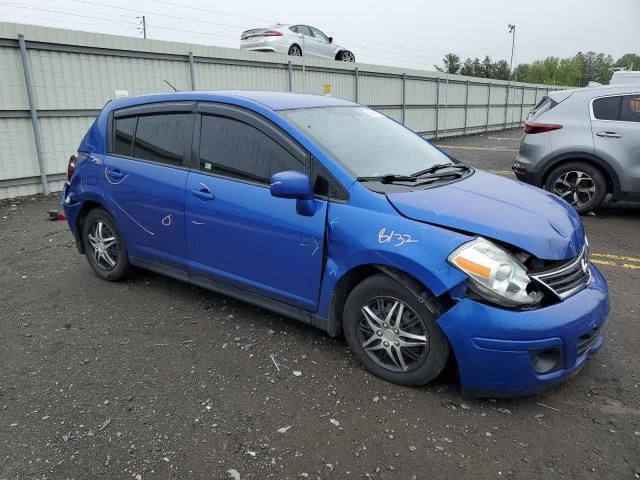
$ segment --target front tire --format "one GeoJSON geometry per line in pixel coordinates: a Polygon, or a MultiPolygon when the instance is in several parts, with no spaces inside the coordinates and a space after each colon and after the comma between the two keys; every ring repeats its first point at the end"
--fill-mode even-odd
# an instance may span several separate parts
{"type": "Polygon", "coordinates": [[[339,52],[337,60],[341,61],[346,62],[355,62],[355,57],[353,53],[347,50],[339,52]]]}
{"type": "Polygon", "coordinates": [[[607,183],[605,178],[599,169],[589,164],[582,162],[569,162],[554,169],[548,176],[544,186],[545,190],[556,194],[572,205],[579,214],[584,214],[599,207],[606,195],[607,191],[607,183]]]}
{"type": "Polygon", "coordinates": [[[350,294],[345,304],[343,319],[343,327],[346,338],[353,353],[371,373],[389,382],[407,386],[424,385],[435,379],[442,371],[448,359],[450,350],[448,341],[436,323],[436,316],[422,303],[404,287],[394,280],[382,274],[377,274],[366,279],[356,286],[350,294]]]}
{"type": "Polygon", "coordinates": [[[82,225],[82,240],[87,261],[97,276],[108,281],[117,281],[125,277],[129,269],[129,262],[125,244],[111,215],[105,210],[101,208],[95,208],[88,213],[82,225]]]}

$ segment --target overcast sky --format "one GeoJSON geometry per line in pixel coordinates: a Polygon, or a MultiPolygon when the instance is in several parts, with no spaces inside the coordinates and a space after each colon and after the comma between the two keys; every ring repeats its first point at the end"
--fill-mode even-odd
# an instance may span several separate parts
{"type": "Polygon", "coordinates": [[[240,33],[245,29],[269,25],[277,20],[282,23],[302,23],[315,26],[335,38],[336,42],[351,49],[361,62],[433,70],[433,63],[440,64],[443,53],[454,52],[463,58],[489,55],[494,59],[510,59],[511,40],[506,24],[516,23],[516,50],[514,63],[528,62],[548,56],[569,56],[583,50],[610,53],[615,59],[627,52],[640,54],[640,0],[528,0],[421,0],[370,1],[324,0],[317,1],[269,0],[213,1],[199,0],[41,0],[0,0],[0,21],[19,22],[139,37],[136,16],[147,16],[149,38],[238,48],[240,33]]]}

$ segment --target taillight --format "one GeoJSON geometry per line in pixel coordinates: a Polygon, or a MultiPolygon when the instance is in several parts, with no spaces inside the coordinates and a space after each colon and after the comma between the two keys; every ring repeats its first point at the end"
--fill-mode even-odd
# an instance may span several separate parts
{"type": "Polygon", "coordinates": [[[77,163],[77,154],[76,156],[75,154],[70,156],[67,168],[67,178],[68,182],[70,180],[77,163]]]}
{"type": "Polygon", "coordinates": [[[283,33],[279,31],[275,30],[267,30],[261,35],[266,36],[283,36],[283,33]]]}
{"type": "Polygon", "coordinates": [[[558,124],[553,124],[535,123],[525,122],[524,127],[524,133],[530,134],[534,134],[547,132],[557,130],[563,128],[563,126],[558,124]]]}

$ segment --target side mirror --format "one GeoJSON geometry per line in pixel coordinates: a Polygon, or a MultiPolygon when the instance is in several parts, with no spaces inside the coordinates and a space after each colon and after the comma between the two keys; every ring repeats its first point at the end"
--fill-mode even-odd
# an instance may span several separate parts
{"type": "Polygon", "coordinates": [[[315,203],[312,185],[308,176],[302,172],[294,171],[285,171],[276,173],[272,176],[270,184],[270,192],[273,197],[293,199],[297,201],[296,206],[296,210],[298,214],[306,216],[312,216],[315,212],[315,203]]]}
{"type": "Polygon", "coordinates": [[[333,41],[333,37],[328,37],[329,44],[330,43],[334,42],[333,41]]]}

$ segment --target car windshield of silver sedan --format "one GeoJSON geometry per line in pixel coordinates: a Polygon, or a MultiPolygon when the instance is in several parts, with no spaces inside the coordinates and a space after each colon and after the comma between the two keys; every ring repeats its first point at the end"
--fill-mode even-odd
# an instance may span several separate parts
{"type": "Polygon", "coordinates": [[[330,107],[288,110],[279,113],[293,123],[315,141],[330,155],[344,166],[360,181],[377,181],[383,183],[415,183],[428,179],[441,179],[446,177],[459,176],[463,170],[468,169],[465,165],[455,162],[444,153],[416,134],[388,117],[366,107],[330,107]]]}

